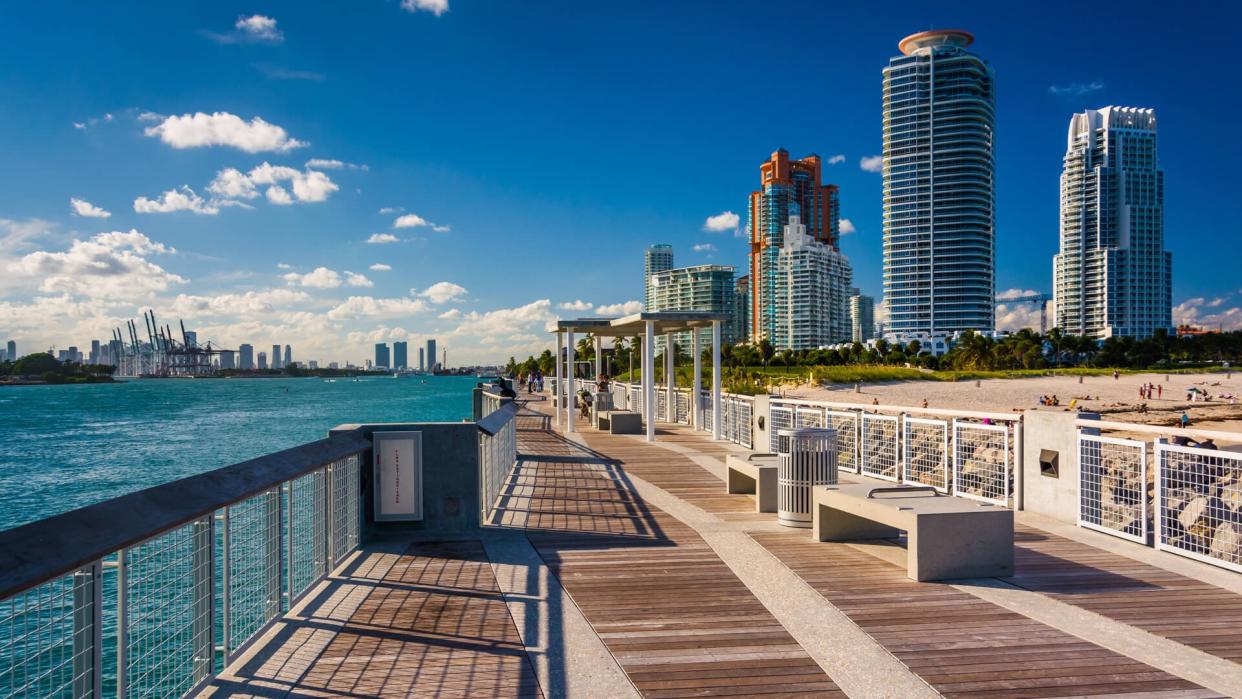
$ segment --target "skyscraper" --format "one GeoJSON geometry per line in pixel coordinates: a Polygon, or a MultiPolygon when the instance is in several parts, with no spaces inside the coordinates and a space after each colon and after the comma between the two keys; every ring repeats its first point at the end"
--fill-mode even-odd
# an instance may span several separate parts
{"type": "Polygon", "coordinates": [[[673,248],[667,244],[656,244],[651,246],[646,250],[644,258],[644,295],[643,302],[645,310],[652,310],[652,278],[654,274],[671,269],[673,265],[673,248]]]}
{"type": "Polygon", "coordinates": [[[750,336],[749,320],[750,308],[750,278],[748,274],[737,278],[735,282],[733,307],[735,330],[735,342],[746,341],[750,336]]]}
{"type": "Polygon", "coordinates": [[[776,300],[780,275],[777,268],[784,233],[792,216],[797,216],[811,238],[836,250],[839,236],[839,203],[837,186],[821,183],[821,160],[818,154],[792,161],[787,150],[779,149],[760,168],[762,188],[751,193],[749,201],[750,263],[749,275],[751,287],[748,325],[751,341],[772,340],[776,332],[777,316],[776,300]]]}
{"type": "Polygon", "coordinates": [[[192,348],[198,346],[197,341],[197,335],[196,331],[184,331],[184,341],[187,346],[192,348]]]}
{"type": "Polygon", "coordinates": [[[972,34],[956,30],[938,30],[909,35],[898,44],[902,55],[891,59],[883,72],[883,289],[888,311],[888,333],[897,337],[909,333],[947,333],[971,329],[988,332],[994,328],[995,252],[993,167],[994,73],[985,61],[965,49],[973,42],[972,34]]]}
{"type": "Polygon", "coordinates": [[[15,361],[18,359],[17,352],[17,347],[15,341],[9,340],[7,343],[7,354],[9,358],[9,361],[15,361]]]}
{"type": "Polygon", "coordinates": [[[1070,121],[1061,183],[1060,252],[1053,260],[1056,325],[1065,332],[1099,339],[1114,336],[1149,337],[1158,329],[1172,329],[1171,306],[1172,258],[1163,245],[1163,172],[1158,166],[1155,110],[1112,106],[1075,114],[1070,121]]]}
{"type": "Polygon", "coordinates": [[[254,352],[252,344],[241,344],[239,347],[239,368],[245,370],[251,370],[255,368],[254,359],[254,352]]]}
{"type": "Polygon", "coordinates": [[[234,351],[224,350],[219,354],[219,369],[232,369],[236,368],[234,351]]]}
{"type": "Polygon", "coordinates": [[[438,365],[436,351],[436,339],[428,339],[426,342],[427,364],[427,372],[434,372],[438,365]]]}
{"type": "Polygon", "coordinates": [[[284,366],[281,361],[281,346],[277,344],[272,345],[271,362],[271,369],[280,369],[284,366]]]}
{"type": "Polygon", "coordinates": [[[262,370],[266,370],[268,368],[267,355],[266,353],[262,351],[258,353],[258,369],[262,370]]]}
{"type": "MultiPolygon", "coordinates": [[[[735,283],[733,267],[721,265],[700,265],[683,268],[672,268],[673,252],[669,245],[649,247],[648,258],[656,247],[661,247],[662,263],[667,262],[668,268],[647,273],[647,296],[644,309],[651,311],[686,310],[728,313],[732,319],[735,313],[735,283]]],[[[738,341],[737,323],[731,320],[722,327],[722,339],[726,344],[738,341]]],[[[674,341],[683,348],[689,348],[690,338],[689,333],[679,333],[674,341]]],[[[656,337],[657,351],[663,352],[663,337],[656,337]]],[[[700,339],[710,343],[710,330],[704,330],[700,339]]]]}
{"type": "Polygon", "coordinates": [[[851,332],[851,338],[853,342],[864,342],[875,337],[875,305],[873,297],[861,294],[858,288],[853,288],[851,292],[850,302],[851,332]]]}
{"type": "Polygon", "coordinates": [[[811,236],[797,215],[791,215],[782,235],[782,245],[778,253],[774,289],[775,324],[768,338],[776,349],[810,349],[847,340],[850,336],[849,297],[852,272],[847,258],[832,246],[811,236]]]}
{"type": "Polygon", "coordinates": [[[408,343],[404,341],[393,342],[393,369],[408,369],[408,343]]]}
{"type": "Polygon", "coordinates": [[[418,351],[419,352],[418,356],[419,358],[418,365],[419,371],[425,371],[425,365],[424,348],[420,347],[418,351]]]}
{"type": "Polygon", "coordinates": [[[283,367],[290,367],[293,363],[292,356],[291,345],[286,344],[284,347],[284,356],[282,364],[283,367]]]}
{"type": "Polygon", "coordinates": [[[90,364],[99,364],[101,359],[101,342],[98,340],[91,340],[91,347],[88,362],[90,364]]]}
{"type": "Polygon", "coordinates": [[[374,367],[379,369],[391,368],[388,343],[375,343],[375,352],[374,367]]]}

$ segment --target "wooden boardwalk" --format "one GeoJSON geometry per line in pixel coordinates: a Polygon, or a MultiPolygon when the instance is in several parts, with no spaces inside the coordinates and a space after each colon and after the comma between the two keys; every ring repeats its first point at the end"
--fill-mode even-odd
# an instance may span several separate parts
{"type": "MultiPolygon", "coordinates": [[[[518,530],[570,597],[589,630],[632,685],[615,691],[653,697],[748,696],[845,696],[833,674],[848,671],[800,646],[780,612],[767,607],[704,539],[702,518],[687,517],[688,506],[748,543],[768,565],[783,566],[792,584],[805,585],[839,613],[920,686],[949,697],[1104,697],[1144,699],[1224,696],[1177,675],[1092,642],[1046,616],[1042,622],[953,585],[912,582],[887,558],[851,544],[813,542],[805,531],[773,527],[771,515],[754,513],[752,496],[725,494],[715,461],[734,449],[683,427],[660,427],[661,447],[634,437],[599,434],[579,422],[581,434],[568,438],[553,429],[548,415],[528,411],[517,418],[520,458],[500,506],[498,522],[507,532],[518,530]],[[640,497],[640,490],[682,516],[682,520],[640,497]]],[[[370,544],[208,689],[210,696],[313,697],[329,696],[542,697],[540,681],[480,540],[370,544]]],[[[1233,663],[1242,662],[1242,595],[1032,527],[1018,527],[1016,575],[1004,580],[1019,594],[1087,610],[1233,663]]],[[[544,619],[555,641],[559,619],[544,619]]],[[[853,696],[883,694],[859,690],[855,667],[853,696]]]]}

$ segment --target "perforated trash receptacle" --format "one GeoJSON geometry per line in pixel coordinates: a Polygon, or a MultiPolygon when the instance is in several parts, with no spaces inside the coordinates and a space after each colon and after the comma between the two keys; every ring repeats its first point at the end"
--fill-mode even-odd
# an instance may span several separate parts
{"type": "Polygon", "coordinates": [[[777,475],[778,494],[777,511],[779,524],[792,527],[807,528],[812,527],[811,499],[813,487],[819,485],[834,485],[838,483],[836,453],[836,431],[830,428],[778,429],[777,436],[778,470],[777,475]]]}

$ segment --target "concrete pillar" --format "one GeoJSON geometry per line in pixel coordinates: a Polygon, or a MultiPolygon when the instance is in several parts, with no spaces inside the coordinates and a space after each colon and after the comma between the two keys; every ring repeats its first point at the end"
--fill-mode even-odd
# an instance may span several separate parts
{"type": "Polygon", "coordinates": [[[721,440],[722,414],[721,381],[721,321],[715,319],[712,323],[712,372],[713,440],[721,440]]]}
{"type": "Polygon", "coordinates": [[[693,353],[691,392],[691,423],[694,429],[698,430],[701,425],[700,405],[701,379],[701,341],[699,328],[692,331],[692,355],[693,353]]]}
{"type": "Polygon", "coordinates": [[[556,334],[555,375],[555,385],[556,387],[554,401],[554,411],[555,424],[559,425],[561,421],[561,412],[559,406],[563,405],[564,383],[562,376],[562,364],[563,334],[558,330],[556,334]]]}
{"type": "Polygon", "coordinates": [[[651,442],[655,439],[654,421],[655,414],[654,407],[655,395],[654,372],[654,321],[647,320],[645,324],[644,345],[642,361],[642,380],[646,441],[651,442]]]}
{"type": "Polygon", "coordinates": [[[675,382],[674,373],[675,366],[673,350],[673,334],[666,332],[664,336],[666,345],[665,356],[665,370],[666,418],[666,422],[673,423],[675,412],[675,393],[674,386],[675,382]]]}
{"type": "Polygon", "coordinates": [[[575,393],[574,376],[574,362],[575,358],[574,337],[574,331],[571,329],[566,332],[566,356],[568,399],[566,403],[566,425],[565,432],[570,433],[575,432],[574,423],[575,419],[574,412],[574,397],[575,393]]]}
{"type": "Polygon", "coordinates": [[[601,339],[598,335],[594,335],[594,370],[595,376],[592,378],[598,378],[602,373],[602,365],[601,356],[602,352],[601,339]]]}

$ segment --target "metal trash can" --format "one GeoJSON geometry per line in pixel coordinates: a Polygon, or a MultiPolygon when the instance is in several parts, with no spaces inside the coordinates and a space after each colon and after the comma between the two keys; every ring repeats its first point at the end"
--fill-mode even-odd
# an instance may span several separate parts
{"type": "Polygon", "coordinates": [[[778,429],[777,436],[778,469],[777,474],[777,511],[779,523],[785,526],[807,528],[812,526],[811,500],[813,486],[838,484],[836,430],[829,428],[778,429]]]}

